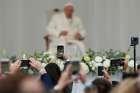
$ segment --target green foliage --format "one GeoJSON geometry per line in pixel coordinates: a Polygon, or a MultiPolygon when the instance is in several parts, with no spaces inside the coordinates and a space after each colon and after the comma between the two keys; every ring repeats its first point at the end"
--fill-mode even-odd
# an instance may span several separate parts
{"type": "MultiPolygon", "coordinates": [[[[123,52],[119,50],[114,50],[112,49],[100,51],[96,51],[96,52],[91,49],[88,49],[86,53],[88,53],[86,55],[82,57],[82,61],[87,64],[88,68],[89,66],[90,71],[93,71],[93,69],[92,69],[95,64],[94,65],[95,61],[95,58],[98,56],[102,58],[103,60],[103,61],[107,59],[111,60],[114,59],[118,59],[125,58],[125,57],[127,53],[123,52]]],[[[110,72],[111,70],[113,74],[114,73],[122,70],[122,68],[120,67],[110,67],[110,72]]]]}

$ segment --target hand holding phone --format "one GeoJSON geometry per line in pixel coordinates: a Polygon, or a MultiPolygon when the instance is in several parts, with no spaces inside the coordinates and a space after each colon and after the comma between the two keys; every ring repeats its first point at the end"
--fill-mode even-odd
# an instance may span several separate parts
{"type": "Polygon", "coordinates": [[[72,74],[75,75],[79,74],[80,70],[80,62],[78,61],[73,61],[72,63],[71,61],[72,67],[72,74]]]}
{"type": "Polygon", "coordinates": [[[98,76],[103,76],[104,74],[104,70],[103,72],[104,68],[103,66],[98,66],[98,76]]]}
{"type": "Polygon", "coordinates": [[[80,62],[78,61],[66,61],[66,63],[64,65],[64,71],[65,71],[68,65],[71,65],[71,71],[72,75],[76,75],[79,74],[80,70],[80,62]]]}
{"type": "Polygon", "coordinates": [[[20,60],[16,60],[15,62],[10,64],[10,66],[9,73],[12,74],[13,74],[19,71],[20,70],[21,62],[20,60]]]}
{"type": "Polygon", "coordinates": [[[113,67],[124,66],[124,59],[120,58],[122,59],[115,59],[111,60],[111,66],[113,67]]]}
{"type": "Polygon", "coordinates": [[[30,60],[21,60],[21,64],[20,68],[23,69],[29,69],[30,67],[30,60]]]}
{"type": "Polygon", "coordinates": [[[57,48],[57,58],[62,59],[63,59],[64,53],[64,46],[62,45],[58,45],[57,48]]]}

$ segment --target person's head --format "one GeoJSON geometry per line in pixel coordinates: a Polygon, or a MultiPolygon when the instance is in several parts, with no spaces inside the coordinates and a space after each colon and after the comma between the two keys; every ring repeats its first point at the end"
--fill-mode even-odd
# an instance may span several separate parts
{"type": "Polygon", "coordinates": [[[66,17],[68,18],[72,18],[74,12],[74,8],[72,4],[73,3],[67,3],[64,7],[64,12],[66,17]]]}
{"type": "Polygon", "coordinates": [[[61,75],[61,71],[58,65],[54,63],[49,63],[45,68],[48,75],[52,78],[54,85],[56,85],[61,75]]]}
{"type": "Polygon", "coordinates": [[[98,93],[97,88],[96,86],[92,85],[88,86],[87,86],[84,91],[86,93],[98,93]]]}
{"type": "Polygon", "coordinates": [[[112,87],[111,83],[107,80],[102,78],[98,78],[96,79],[91,83],[97,87],[97,89],[98,93],[109,93],[112,87]]]}
{"type": "Polygon", "coordinates": [[[119,81],[112,81],[112,87],[116,87],[119,83],[119,81]]]}
{"type": "Polygon", "coordinates": [[[42,83],[36,78],[32,76],[23,74],[22,73],[18,73],[18,74],[7,76],[7,77],[0,80],[0,93],[44,93],[46,92],[44,87],[42,83]]]}
{"type": "Polygon", "coordinates": [[[125,80],[116,87],[113,89],[111,93],[140,93],[140,80],[138,79],[130,78],[125,80]]]}

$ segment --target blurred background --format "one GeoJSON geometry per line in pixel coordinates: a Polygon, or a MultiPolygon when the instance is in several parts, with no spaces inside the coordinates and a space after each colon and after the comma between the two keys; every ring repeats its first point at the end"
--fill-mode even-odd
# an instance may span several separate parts
{"type": "MultiPolygon", "coordinates": [[[[91,48],[95,50],[110,49],[110,48],[115,49],[126,51],[128,48],[130,44],[130,37],[132,36],[136,36],[140,37],[140,0],[71,0],[73,3],[75,7],[75,11],[76,15],[80,16],[83,21],[83,22],[88,34],[86,39],[85,42],[87,48],[91,48]]],[[[61,9],[63,8],[64,4],[68,2],[68,0],[0,0],[0,48],[5,49],[6,49],[9,54],[17,54],[21,52],[22,51],[27,51],[32,53],[33,51],[38,50],[45,50],[45,42],[43,38],[46,34],[47,32],[46,27],[50,19],[49,15],[51,11],[56,8],[61,9]]],[[[139,57],[140,55],[140,45],[138,45],[137,48],[137,57],[139,57]]]]}

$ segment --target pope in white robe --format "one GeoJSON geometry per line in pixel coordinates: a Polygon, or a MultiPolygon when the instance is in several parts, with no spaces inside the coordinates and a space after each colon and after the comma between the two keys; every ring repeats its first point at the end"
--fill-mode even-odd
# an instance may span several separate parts
{"type": "Polygon", "coordinates": [[[59,45],[64,45],[65,54],[70,57],[72,58],[74,57],[78,57],[82,56],[85,52],[85,46],[83,42],[83,39],[85,39],[86,33],[86,32],[83,26],[82,22],[79,17],[76,16],[72,13],[74,13],[74,9],[72,4],[71,3],[67,3],[69,4],[66,4],[64,8],[64,12],[54,15],[51,20],[48,26],[47,25],[47,30],[51,40],[51,42],[49,50],[54,53],[56,53],[57,47],[59,45]]]}

